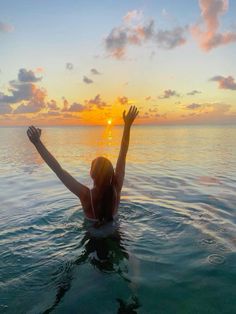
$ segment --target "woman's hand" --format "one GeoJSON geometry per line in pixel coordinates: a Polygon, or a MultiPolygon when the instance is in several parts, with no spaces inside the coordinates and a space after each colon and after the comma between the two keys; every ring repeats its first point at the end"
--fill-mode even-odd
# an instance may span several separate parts
{"type": "Polygon", "coordinates": [[[34,144],[38,143],[40,139],[41,133],[41,129],[37,128],[33,127],[35,126],[30,126],[27,131],[27,134],[30,141],[34,144]]]}
{"type": "Polygon", "coordinates": [[[139,112],[140,111],[138,111],[136,106],[131,106],[129,109],[128,113],[126,115],[126,111],[123,112],[123,119],[125,123],[126,126],[131,126],[133,122],[137,116],[139,112]]]}

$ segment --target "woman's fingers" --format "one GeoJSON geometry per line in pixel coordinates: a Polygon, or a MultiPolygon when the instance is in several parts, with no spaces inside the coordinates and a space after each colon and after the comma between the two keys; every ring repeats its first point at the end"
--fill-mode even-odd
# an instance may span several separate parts
{"type": "Polygon", "coordinates": [[[32,128],[30,126],[28,130],[30,135],[33,136],[34,134],[34,132],[32,128]]]}
{"type": "Polygon", "coordinates": [[[31,134],[29,129],[28,128],[27,133],[28,137],[31,138],[31,134]]]}
{"type": "Polygon", "coordinates": [[[37,128],[37,131],[38,133],[40,137],[41,135],[42,130],[39,128],[37,128]]]}
{"type": "Polygon", "coordinates": [[[124,109],[123,114],[123,119],[125,119],[126,115],[126,111],[124,109]]]}
{"type": "Polygon", "coordinates": [[[137,109],[138,108],[134,106],[133,112],[133,116],[136,116],[137,109]]]}
{"type": "Polygon", "coordinates": [[[32,131],[36,134],[38,133],[37,128],[36,130],[35,126],[31,126],[32,131]]]}
{"type": "Polygon", "coordinates": [[[30,134],[31,137],[37,137],[41,135],[41,131],[38,127],[37,130],[34,126],[30,126],[28,129],[27,134],[30,134]]]}
{"type": "Polygon", "coordinates": [[[135,106],[133,106],[132,111],[132,116],[135,117],[137,112],[137,107],[135,106]]]}
{"type": "Polygon", "coordinates": [[[129,109],[128,115],[130,115],[132,111],[132,105],[129,109]]]}
{"type": "Polygon", "coordinates": [[[132,124],[134,120],[138,114],[139,112],[136,106],[130,106],[128,113],[126,115],[126,111],[123,111],[123,118],[125,122],[132,124]]]}

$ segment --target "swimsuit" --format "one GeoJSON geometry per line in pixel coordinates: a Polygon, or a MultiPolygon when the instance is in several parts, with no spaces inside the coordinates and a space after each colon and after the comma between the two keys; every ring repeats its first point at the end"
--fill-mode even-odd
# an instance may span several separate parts
{"type": "MultiPolygon", "coordinates": [[[[119,227],[118,213],[116,212],[113,216],[113,220],[106,223],[98,228],[94,227],[94,223],[99,221],[100,220],[96,218],[92,218],[85,216],[88,222],[90,222],[87,228],[88,231],[90,235],[91,236],[95,238],[105,238],[115,233],[119,227]]],[[[92,195],[92,191],[90,190],[91,207],[92,207],[93,216],[96,217],[93,202],[92,195]]]]}

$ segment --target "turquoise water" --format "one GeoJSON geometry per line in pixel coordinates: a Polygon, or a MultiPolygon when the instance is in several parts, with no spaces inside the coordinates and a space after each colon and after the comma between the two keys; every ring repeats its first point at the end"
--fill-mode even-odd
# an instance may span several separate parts
{"type": "MultiPolygon", "coordinates": [[[[85,222],[79,200],[65,188],[42,161],[25,135],[26,128],[0,128],[0,313],[83,313],[87,314],[138,313],[152,314],[195,313],[205,314],[236,313],[236,130],[235,126],[153,127],[133,127],[130,148],[127,160],[126,177],[120,207],[118,224],[113,234],[106,237],[91,237],[91,227],[85,222]]],[[[115,163],[118,152],[122,128],[118,127],[105,128],[99,127],[56,127],[43,129],[43,141],[64,167],[83,183],[91,187],[92,183],[89,174],[91,160],[102,153],[115,163]]]]}

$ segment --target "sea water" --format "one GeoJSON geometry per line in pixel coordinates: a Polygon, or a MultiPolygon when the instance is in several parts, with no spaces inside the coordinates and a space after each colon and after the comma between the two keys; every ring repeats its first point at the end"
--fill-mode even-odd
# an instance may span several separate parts
{"type": "MultiPolygon", "coordinates": [[[[84,217],[79,199],[68,191],[43,161],[27,138],[25,127],[0,128],[0,313],[52,313],[111,314],[120,313],[171,314],[175,313],[204,314],[236,313],[236,127],[231,125],[222,126],[133,126],[126,166],[126,175],[121,200],[117,225],[111,234],[96,237],[91,235],[90,228],[84,217]]],[[[122,134],[122,127],[44,127],[42,133],[42,140],[64,169],[85,185],[92,187],[92,181],[89,175],[91,161],[99,155],[107,156],[115,166],[122,134]]]]}

